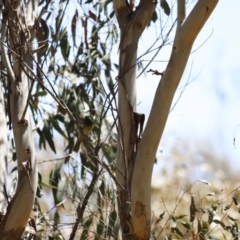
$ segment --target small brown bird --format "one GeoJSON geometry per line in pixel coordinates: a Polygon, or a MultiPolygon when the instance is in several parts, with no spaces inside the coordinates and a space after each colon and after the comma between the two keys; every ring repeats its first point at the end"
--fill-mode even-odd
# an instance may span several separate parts
{"type": "MultiPolygon", "coordinates": [[[[83,134],[87,136],[88,135],[90,134],[94,126],[93,122],[90,116],[85,116],[84,119],[82,127],[83,131],[83,134]]],[[[80,138],[82,141],[83,137],[80,133],[81,136],[79,136],[79,140],[80,138]]]]}
{"type": "Polygon", "coordinates": [[[84,136],[86,136],[90,134],[94,126],[94,124],[90,116],[85,116],[83,120],[83,122],[81,126],[82,130],[79,134],[77,141],[73,149],[74,152],[77,152],[79,150],[81,143],[82,139],[83,141],[84,136]]]}

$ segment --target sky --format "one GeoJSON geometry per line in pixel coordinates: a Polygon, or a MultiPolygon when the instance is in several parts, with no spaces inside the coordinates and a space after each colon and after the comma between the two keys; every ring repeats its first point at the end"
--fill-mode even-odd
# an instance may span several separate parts
{"type": "MultiPolygon", "coordinates": [[[[178,139],[199,143],[212,147],[213,151],[224,156],[234,164],[236,171],[240,171],[240,78],[240,32],[239,28],[240,16],[239,14],[240,4],[239,0],[220,0],[214,11],[197,38],[193,47],[193,52],[190,57],[178,90],[175,96],[179,96],[185,84],[189,82],[182,94],[174,109],[170,114],[161,142],[161,147],[164,151],[178,139]]],[[[159,81],[159,77],[148,74],[147,78],[142,76],[138,80],[138,111],[148,115],[150,111],[152,100],[159,81]]],[[[147,48],[149,42],[154,38],[155,31],[152,29],[144,32],[139,45],[139,50],[147,48]]],[[[169,58],[170,52],[170,47],[167,47],[163,52],[159,54],[158,60],[165,61],[169,58]]],[[[153,63],[149,68],[155,69],[163,72],[165,63],[153,63]]]]}

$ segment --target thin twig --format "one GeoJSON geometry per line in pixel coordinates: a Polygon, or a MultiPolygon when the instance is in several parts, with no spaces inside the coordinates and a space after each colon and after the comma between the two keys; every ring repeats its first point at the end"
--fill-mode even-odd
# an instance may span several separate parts
{"type": "Polygon", "coordinates": [[[82,205],[81,207],[80,205],[81,203],[78,204],[77,209],[80,209],[77,213],[78,216],[72,230],[69,240],[74,240],[75,238],[76,232],[80,223],[82,222],[84,212],[86,207],[88,203],[88,201],[94,190],[94,187],[96,183],[98,178],[102,172],[103,169],[102,169],[97,173],[96,171],[94,174],[91,182],[88,188],[88,190],[83,200],[82,205]]]}

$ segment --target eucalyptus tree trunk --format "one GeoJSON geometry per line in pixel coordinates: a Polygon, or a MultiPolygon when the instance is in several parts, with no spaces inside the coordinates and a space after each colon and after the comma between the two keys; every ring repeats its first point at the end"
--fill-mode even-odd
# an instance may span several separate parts
{"type": "Polygon", "coordinates": [[[175,92],[179,84],[188,60],[192,46],[198,34],[211,14],[219,0],[199,0],[194,7],[187,18],[185,20],[185,0],[178,0],[177,27],[171,55],[166,69],[156,90],[155,96],[148,121],[142,135],[141,141],[139,142],[137,121],[136,120],[136,91],[135,87],[136,75],[135,77],[136,65],[137,47],[140,36],[150,19],[154,10],[156,3],[151,0],[140,0],[139,6],[132,13],[125,0],[114,0],[115,11],[118,21],[121,33],[118,82],[119,95],[118,124],[119,143],[118,144],[117,166],[118,170],[117,177],[122,186],[118,186],[119,209],[119,213],[123,235],[123,239],[137,239],[146,240],[150,238],[151,208],[151,181],[153,165],[157,150],[167,119],[175,92]]]}
{"type": "Polygon", "coordinates": [[[3,62],[8,74],[9,87],[8,91],[10,96],[10,111],[14,136],[16,149],[18,177],[18,182],[15,194],[8,206],[7,211],[1,223],[1,234],[10,239],[19,239],[24,231],[30,215],[34,201],[37,185],[37,175],[35,153],[34,143],[32,135],[31,122],[29,111],[29,98],[34,80],[33,71],[33,55],[32,57],[33,40],[35,37],[34,25],[37,11],[38,1],[31,0],[26,2],[20,1],[13,1],[5,0],[4,4],[1,39],[2,45],[2,54],[3,62]]]}
{"type": "Polygon", "coordinates": [[[130,232],[131,207],[130,203],[131,181],[137,145],[137,132],[135,126],[134,112],[136,111],[136,66],[138,41],[147,24],[150,20],[155,8],[156,4],[154,1],[141,1],[137,10],[132,12],[125,0],[115,0],[114,3],[115,13],[117,17],[121,33],[121,40],[119,48],[120,52],[119,62],[118,85],[119,96],[118,105],[118,132],[119,136],[117,160],[117,177],[121,186],[118,186],[118,193],[119,215],[124,236],[128,236],[130,232]]]}

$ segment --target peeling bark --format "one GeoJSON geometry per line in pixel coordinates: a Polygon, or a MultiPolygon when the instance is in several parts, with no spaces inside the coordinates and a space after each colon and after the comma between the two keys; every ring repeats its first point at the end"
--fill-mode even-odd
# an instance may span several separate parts
{"type": "Polygon", "coordinates": [[[123,233],[123,238],[128,239],[131,232],[130,222],[131,214],[131,208],[130,204],[131,200],[131,182],[135,159],[137,146],[137,132],[135,127],[134,114],[136,110],[136,74],[137,52],[138,42],[141,35],[150,19],[155,8],[156,4],[150,1],[146,3],[140,3],[136,10],[132,12],[129,11],[126,1],[116,0],[114,3],[115,11],[118,20],[121,33],[121,37],[119,49],[120,50],[119,63],[118,86],[118,132],[119,136],[117,160],[117,179],[123,187],[118,187],[118,193],[119,215],[123,233]]]}
{"type": "Polygon", "coordinates": [[[141,0],[139,5],[134,12],[129,11],[126,0],[114,0],[115,11],[118,21],[121,33],[120,52],[119,63],[120,68],[118,78],[119,99],[118,120],[118,132],[119,136],[117,162],[118,171],[117,176],[118,180],[125,189],[124,192],[120,186],[118,189],[119,210],[120,220],[123,231],[123,239],[142,239],[146,240],[150,238],[151,206],[151,179],[153,166],[156,153],[167,119],[174,95],[182,76],[190,54],[192,46],[198,34],[211,14],[219,0],[199,0],[185,21],[185,0],[178,0],[178,23],[171,56],[168,64],[157,89],[149,118],[138,147],[136,132],[137,130],[134,125],[134,114],[136,107],[136,94],[135,90],[137,45],[140,37],[151,17],[155,7],[155,2],[145,0],[141,0]]]}

